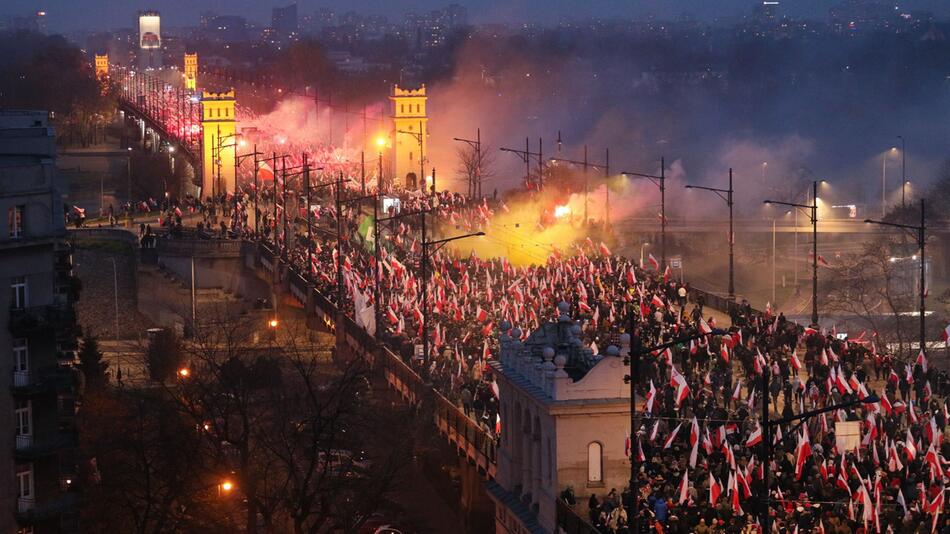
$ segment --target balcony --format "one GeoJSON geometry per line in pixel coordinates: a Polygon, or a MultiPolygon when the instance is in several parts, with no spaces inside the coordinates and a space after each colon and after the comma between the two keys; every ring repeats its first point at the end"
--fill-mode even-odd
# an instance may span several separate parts
{"type": "Polygon", "coordinates": [[[14,336],[27,337],[44,333],[54,332],[57,339],[70,337],[78,335],[79,331],[76,322],[76,312],[70,305],[44,305],[10,310],[9,329],[14,336]]]}
{"type": "Polygon", "coordinates": [[[33,435],[16,435],[16,451],[25,451],[33,446],[33,435]]]}
{"type": "Polygon", "coordinates": [[[75,432],[55,432],[38,435],[17,436],[15,455],[16,459],[20,461],[32,461],[47,456],[55,454],[65,449],[71,449],[78,446],[78,438],[75,432]]]}
{"type": "Polygon", "coordinates": [[[19,497],[17,500],[17,508],[18,514],[27,514],[35,509],[35,499],[32,497],[19,497]]]}
{"type": "Polygon", "coordinates": [[[75,493],[68,492],[59,494],[55,499],[37,501],[34,497],[24,497],[18,498],[17,513],[17,521],[22,525],[26,525],[63,515],[76,513],[77,498],[75,493]]]}
{"type": "Polygon", "coordinates": [[[40,370],[14,371],[11,388],[14,396],[30,396],[43,394],[55,391],[71,391],[78,383],[77,369],[71,367],[61,366],[53,366],[40,370]]]}

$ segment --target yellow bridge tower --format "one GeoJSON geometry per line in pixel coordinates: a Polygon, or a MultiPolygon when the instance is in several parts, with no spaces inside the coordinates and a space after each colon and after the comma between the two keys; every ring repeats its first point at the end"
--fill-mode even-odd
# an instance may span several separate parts
{"type": "Polygon", "coordinates": [[[95,73],[97,78],[101,80],[107,78],[109,74],[109,58],[108,54],[101,55],[97,54],[95,56],[95,73]]]}
{"type": "Polygon", "coordinates": [[[235,151],[238,141],[236,133],[235,100],[235,93],[232,89],[226,92],[213,92],[203,91],[201,100],[202,150],[202,197],[235,191],[235,151]]]}
{"type": "Polygon", "coordinates": [[[393,157],[394,185],[412,189],[421,189],[425,188],[427,141],[428,136],[426,103],[427,97],[424,83],[419,89],[402,89],[395,84],[391,95],[393,128],[391,138],[393,142],[393,157]]]}
{"type": "Polygon", "coordinates": [[[197,53],[191,54],[184,54],[184,77],[185,89],[191,91],[195,91],[197,84],[196,85],[198,66],[198,58],[197,53]]]}

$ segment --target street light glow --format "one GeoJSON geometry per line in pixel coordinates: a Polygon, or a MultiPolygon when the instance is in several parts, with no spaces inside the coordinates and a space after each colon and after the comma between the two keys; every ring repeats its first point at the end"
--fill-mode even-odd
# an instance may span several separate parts
{"type": "Polygon", "coordinates": [[[383,148],[386,144],[386,138],[381,136],[380,136],[376,138],[376,144],[379,148],[383,148]]]}
{"type": "Polygon", "coordinates": [[[186,378],[191,375],[190,374],[190,370],[188,368],[184,367],[178,370],[179,377],[186,378]]]}
{"type": "Polygon", "coordinates": [[[221,489],[226,492],[230,492],[234,487],[233,483],[228,480],[226,480],[221,483],[221,489]]]}
{"type": "Polygon", "coordinates": [[[273,319],[271,319],[268,324],[270,328],[277,328],[278,324],[278,320],[275,318],[273,319]]]}

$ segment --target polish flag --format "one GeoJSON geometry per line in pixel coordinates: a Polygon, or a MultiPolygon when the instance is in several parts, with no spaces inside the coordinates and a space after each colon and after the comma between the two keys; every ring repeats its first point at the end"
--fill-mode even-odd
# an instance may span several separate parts
{"type": "Polygon", "coordinates": [[[709,488],[709,503],[714,506],[718,501],[722,492],[722,487],[713,475],[714,474],[710,473],[709,488]]]}
{"type": "Polygon", "coordinates": [[[796,464],[795,468],[796,480],[800,480],[801,478],[805,462],[812,453],[809,439],[808,438],[806,427],[803,427],[796,450],[796,464]]]}
{"type": "Polygon", "coordinates": [[[386,311],[386,315],[388,320],[389,320],[392,325],[396,325],[398,322],[398,318],[391,308],[387,306],[386,311]]]}
{"type": "Polygon", "coordinates": [[[795,371],[799,371],[802,367],[802,365],[796,354],[792,351],[791,358],[791,362],[792,366],[795,371]]]}
{"type": "Polygon", "coordinates": [[[670,279],[671,275],[670,267],[667,265],[664,271],[663,277],[664,279],[664,283],[668,283],[670,279]]]}
{"type": "Polygon", "coordinates": [[[908,428],[906,433],[905,444],[905,452],[909,461],[913,461],[916,457],[917,451],[914,441],[909,428],[908,428]]]}
{"type": "Polygon", "coordinates": [[[487,311],[483,309],[482,309],[479,304],[476,309],[476,320],[480,322],[484,322],[488,317],[487,311]]]}
{"type": "Polygon", "coordinates": [[[599,250],[602,255],[607,256],[611,256],[611,252],[604,242],[602,241],[601,241],[599,246],[599,250]]]}
{"type": "Polygon", "coordinates": [[[927,358],[926,357],[923,350],[921,349],[916,359],[915,363],[920,365],[925,374],[928,370],[927,358]]]}
{"type": "Polygon", "coordinates": [[[763,438],[762,433],[761,427],[757,427],[749,436],[746,443],[746,447],[750,448],[755,446],[761,443],[763,438]]]}
{"type": "Polygon", "coordinates": [[[648,257],[650,263],[654,270],[659,271],[659,263],[656,259],[651,253],[648,257]]]}
{"type": "Polygon", "coordinates": [[[658,296],[654,294],[651,301],[653,305],[659,308],[665,307],[665,305],[662,299],[658,296]]]}
{"type": "Polygon", "coordinates": [[[685,378],[682,374],[678,372],[674,366],[671,366],[671,378],[670,385],[676,388],[676,407],[678,408],[680,404],[688,395],[690,391],[689,387],[685,378]]]}
{"type": "Polygon", "coordinates": [[[650,388],[646,396],[645,409],[645,413],[652,414],[653,407],[656,396],[657,391],[651,378],[650,383],[650,388]]]}
{"type": "Polygon", "coordinates": [[[721,346],[721,348],[720,355],[724,362],[728,364],[730,360],[728,349],[725,343],[724,342],[721,346]]]}
{"type": "Polygon", "coordinates": [[[272,168],[268,165],[266,161],[259,161],[259,166],[258,175],[262,181],[273,181],[275,176],[272,168]]]}
{"type": "Polygon", "coordinates": [[[811,327],[806,327],[804,330],[804,334],[806,337],[811,335],[818,334],[818,330],[815,329],[811,327]]]}
{"type": "Polygon", "coordinates": [[[708,324],[703,318],[699,318],[699,329],[702,334],[707,335],[712,333],[712,329],[708,324]]]}
{"type": "Polygon", "coordinates": [[[688,469],[684,471],[684,475],[679,488],[679,504],[683,504],[688,501],[688,469]]]}
{"type": "Polygon", "coordinates": [[[829,361],[826,350],[823,348],[820,355],[819,362],[823,365],[828,365],[829,361]]]}
{"type": "Polygon", "coordinates": [[[944,341],[946,345],[950,346],[950,324],[948,324],[941,332],[941,339],[944,341]]]}
{"type": "Polygon", "coordinates": [[[628,286],[635,286],[637,282],[636,276],[632,265],[628,270],[626,274],[626,279],[628,286]]]}
{"type": "Polygon", "coordinates": [[[677,426],[668,437],[664,444],[663,449],[667,449],[670,448],[678,433],[683,423],[677,424],[677,426]]]}

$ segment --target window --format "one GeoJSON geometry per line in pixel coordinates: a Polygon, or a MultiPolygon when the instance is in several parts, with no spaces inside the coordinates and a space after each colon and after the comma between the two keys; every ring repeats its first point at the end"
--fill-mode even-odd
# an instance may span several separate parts
{"type": "Polygon", "coordinates": [[[405,106],[406,105],[402,104],[400,106],[400,114],[406,113],[405,112],[405,106]]]}
{"type": "Polygon", "coordinates": [[[18,276],[11,279],[11,308],[16,309],[21,309],[27,307],[27,299],[28,297],[26,276],[18,276]]]}
{"type": "Polygon", "coordinates": [[[20,239],[23,235],[23,217],[25,209],[25,205],[16,205],[8,208],[8,234],[11,239],[20,239]]]}
{"type": "Polygon", "coordinates": [[[16,405],[15,415],[16,433],[17,436],[32,436],[32,424],[31,401],[27,400],[25,401],[18,401],[16,405]]]}
{"type": "Polygon", "coordinates": [[[20,500],[19,505],[20,511],[26,511],[33,508],[33,465],[27,465],[20,468],[16,475],[17,483],[17,498],[20,500]]]}
{"type": "Polygon", "coordinates": [[[22,338],[13,339],[13,354],[14,372],[25,372],[29,370],[29,354],[27,340],[22,338]]]}
{"type": "Polygon", "coordinates": [[[601,484],[603,481],[602,466],[602,445],[598,442],[591,442],[588,446],[588,484],[601,484]]]}

